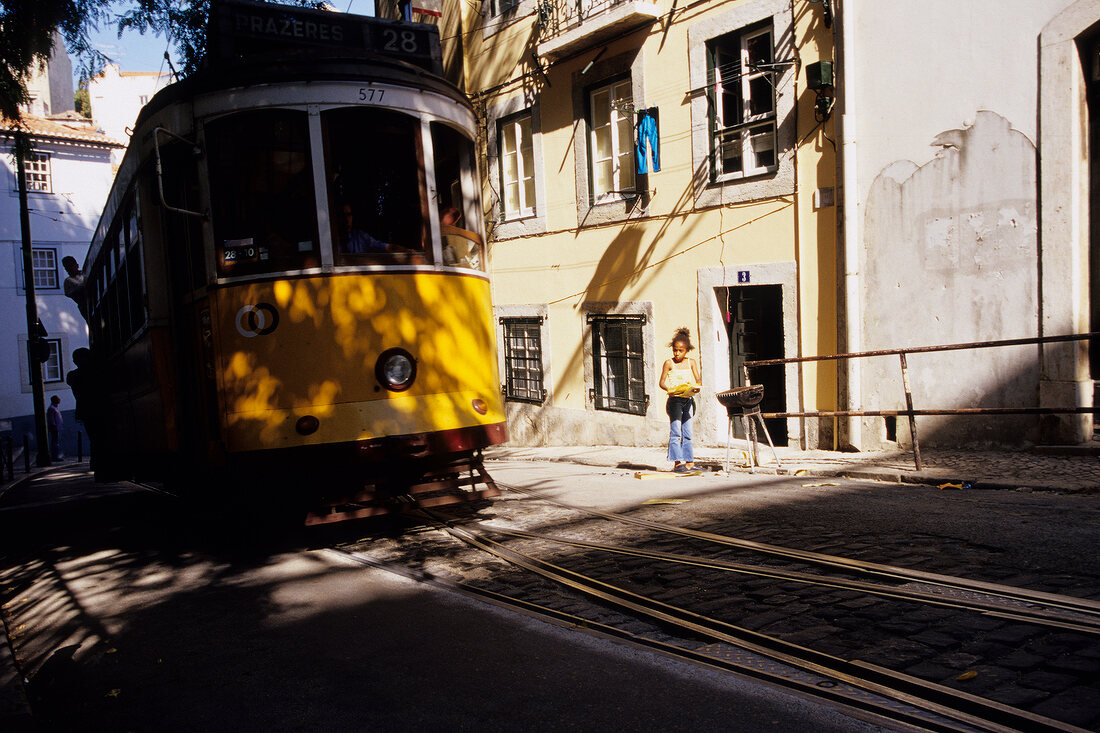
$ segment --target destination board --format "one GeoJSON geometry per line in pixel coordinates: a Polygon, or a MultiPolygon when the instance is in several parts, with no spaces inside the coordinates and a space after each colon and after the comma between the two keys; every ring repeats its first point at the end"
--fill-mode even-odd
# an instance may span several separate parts
{"type": "Polygon", "coordinates": [[[235,0],[217,0],[212,4],[207,42],[207,55],[214,60],[223,61],[275,54],[280,52],[308,54],[319,51],[366,51],[400,59],[438,74],[442,73],[441,56],[438,29],[435,25],[383,19],[283,5],[235,0]]]}

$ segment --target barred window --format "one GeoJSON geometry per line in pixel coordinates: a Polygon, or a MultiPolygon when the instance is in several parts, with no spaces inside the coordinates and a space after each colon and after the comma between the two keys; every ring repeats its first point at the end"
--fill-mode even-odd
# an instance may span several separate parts
{"type": "Polygon", "coordinates": [[[757,28],[750,31],[739,31],[722,36],[708,43],[709,106],[712,137],[712,180],[733,176],[754,174],[768,171],[777,165],[774,52],[771,28],[757,28]]]}
{"type": "Polygon", "coordinates": [[[643,337],[644,316],[604,315],[589,315],[588,320],[592,330],[592,350],[594,381],[592,396],[596,409],[644,415],[648,404],[648,396],[645,392],[643,337]]]}
{"type": "Polygon", "coordinates": [[[31,252],[34,285],[36,289],[57,289],[59,285],[56,250],[43,248],[33,248],[31,252]]]}
{"type": "Polygon", "coordinates": [[[27,191],[52,193],[52,180],[49,153],[31,152],[24,158],[24,173],[27,191]]]}
{"type": "Polygon", "coordinates": [[[541,403],[545,401],[546,395],[543,378],[541,334],[541,319],[537,317],[501,318],[504,334],[505,358],[505,397],[509,400],[541,403]]]}

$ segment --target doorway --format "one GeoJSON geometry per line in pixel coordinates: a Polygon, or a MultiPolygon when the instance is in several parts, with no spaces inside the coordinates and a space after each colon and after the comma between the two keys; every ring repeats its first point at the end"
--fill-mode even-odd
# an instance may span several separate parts
{"type": "MultiPolygon", "coordinates": [[[[725,318],[729,347],[730,385],[744,386],[743,366],[747,361],[784,358],[784,342],[782,285],[747,285],[720,289],[718,293],[725,318]]],[[[763,412],[782,412],[786,410],[785,365],[777,364],[749,368],[749,379],[752,384],[763,384],[764,396],[760,407],[763,412]]],[[[788,446],[786,419],[772,418],[764,421],[774,445],[788,446]]],[[[739,421],[734,421],[735,430],[740,430],[739,421]]]]}

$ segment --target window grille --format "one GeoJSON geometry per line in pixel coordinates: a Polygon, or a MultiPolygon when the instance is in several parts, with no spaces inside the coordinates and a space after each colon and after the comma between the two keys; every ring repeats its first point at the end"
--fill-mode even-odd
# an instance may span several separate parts
{"type": "Polygon", "coordinates": [[[505,358],[505,397],[509,400],[542,403],[546,398],[543,379],[541,335],[541,319],[537,317],[501,318],[504,332],[505,358]]]}
{"type": "Polygon", "coordinates": [[[592,350],[594,385],[591,394],[596,409],[644,415],[648,405],[648,396],[645,391],[645,377],[643,343],[644,316],[614,315],[590,315],[588,319],[592,332],[592,350]]]}

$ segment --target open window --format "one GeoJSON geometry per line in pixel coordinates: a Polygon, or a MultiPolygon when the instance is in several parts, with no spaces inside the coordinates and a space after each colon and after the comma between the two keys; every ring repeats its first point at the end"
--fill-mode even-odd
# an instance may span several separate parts
{"type": "Polygon", "coordinates": [[[516,219],[535,215],[535,171],[532,132],[532,117],[529,111],[520,114],[498,122],[498,133],[500,177],[502,190],[501,200],[502,218],[506,220],[516,219]]]}
{"type": "Polygon", "coordinates": [[[592,199],[595,204],[606,203],[634,196],[635,190],[633,97],[631,82],[628,78],[592,90],[589,95],[589,156],[592,199]]]}
{"type": "Polygon", "coordinates": [[[770,27],[758,27],[752,30],[733,32],[715,39],[708,44],[710,55],[710,77],[712,148],[712,180],[773,171],[777,163],[775,71],[772,35],[770,27]]]}

